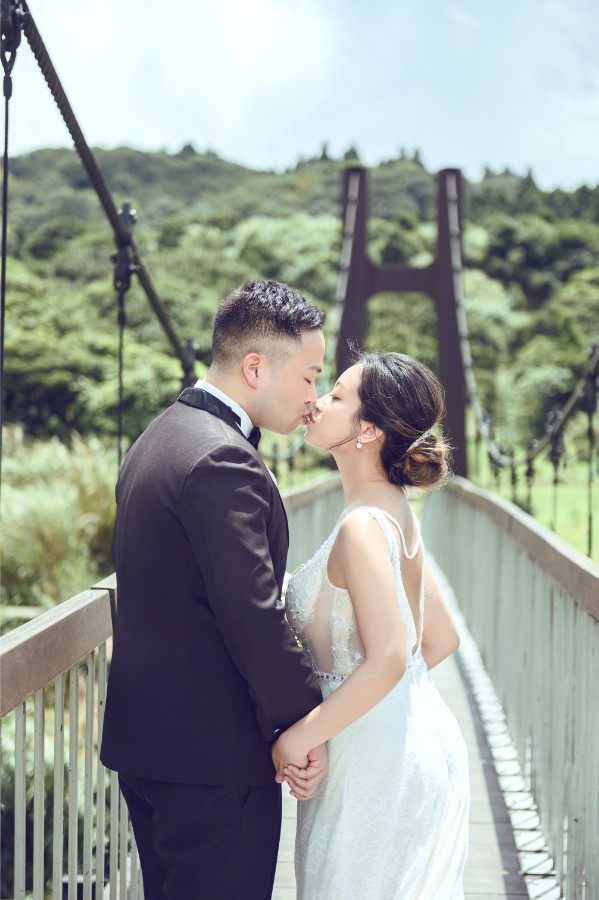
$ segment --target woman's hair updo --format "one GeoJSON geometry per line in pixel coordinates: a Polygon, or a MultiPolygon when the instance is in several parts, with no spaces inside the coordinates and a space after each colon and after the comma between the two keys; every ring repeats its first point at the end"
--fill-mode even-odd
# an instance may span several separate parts
{"type": "Polygon", "coordinates": [[[393,352],[363,353],[357,361],[363,367],[358,393],[361,405],[357,415],[361,421],[373,424],[384,433],[384,442],[381,452],[381,464],[390,482],[401,487],[431,488],[440,486],[450,476],[450,449],[446,442],[431,432],[444,413],[444,391],[437,378],[427,366],[410,356],[393,352]]]}

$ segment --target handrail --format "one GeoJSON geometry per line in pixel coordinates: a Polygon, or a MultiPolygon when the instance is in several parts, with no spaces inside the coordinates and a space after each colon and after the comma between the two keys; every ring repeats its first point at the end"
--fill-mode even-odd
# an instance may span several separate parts
{"type": "Polygon", "coordinates": [[[81,593],[47,611],[3,636],[1,640],[0,663],[0,680],[2,684],[2,692],[0,702],[0,717],[4,715],[92,651],[112,635],[112,620],[109,590],[92,590],[81,593]]]}
{"type": "Polygon", "coordinates": [[[443,491],[433,492],[426,501],[423,529],[426,545],[450,583],[500,701],[526,787],[535,800],[542,829],[566,900],[577,900],[599,896],[599,858],[596,852],[596,838],[599,833],[599,768],[597,764],[599,689],[599,566],[512,504],[460,478],[454,478],[443,491]]]}
{"type": "Polygon", "coordinates": [[[290,514],[302,508],[311,506],[315,501],[324,497],[336,491],[340,491],[341,483],[340,475],[336,472],[324,476],[306,485],[302,485],[294,488],[290,488],[283,492],[283,496],[287,513],[290,514]]]}
{"type": "Polygon", "coordinates": [[[454,477],[443,490],[473,508],[481,511],[526,552],[542,570],[572,595],[576,603],[599,622],[599,565],[574,548],[567,542],[514,504],[460,477],[454,477]]]}
{"type": "MultiPolygon", "coordinates": [[[[116,590],[116,576],[112,574],[89,589],[62,602],[2,636],[0,640],[0,681],[2,685],[2,695],[0,701],[0,716],[3,716],[111,637],[113,629],[113,615],[116,590]]],[[[341,510],[340,499],[341,483],[338,473],[333,473],[308,484],[282,492],[292,529],[294,514],[311,507],[319,500],[332,499],[334,508],[322,530],[333,526],[336,514],[341,510]]],[[[314,542],[326,537],[313,531],[305,536],[309,545],[303,552],[310,554],[315,549],[314,542]]]]}

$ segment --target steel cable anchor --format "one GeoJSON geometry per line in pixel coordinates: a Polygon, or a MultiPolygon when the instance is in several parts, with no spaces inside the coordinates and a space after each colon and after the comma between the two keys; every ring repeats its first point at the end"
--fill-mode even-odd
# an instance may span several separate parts
{"type": "Polygon", "coordinates": [[[118,355],[118,407],[117,450],[119,471],[122,460],[122,448],[124,428],[124,332],[126,324],[125,296],[131,285],[131,277],[138,269],[132,237],[133,233],[133,227],[136,221],[136,211],[129,202],[124,202],[122,207],[119,211],[119,216],[125,228],[126,238],[116,236],[117,252],[110,257],[114,267],[114,286],[117,293],[118,303],[118,322],[119,332],[118,355]]]}

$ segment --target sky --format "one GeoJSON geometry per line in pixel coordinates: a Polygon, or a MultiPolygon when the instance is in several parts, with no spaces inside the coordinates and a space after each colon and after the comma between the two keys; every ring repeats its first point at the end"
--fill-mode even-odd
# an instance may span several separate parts
{"type": "MultiPolygon", "coordinates": [[[[366,165],[418,149],[428,170],[459,166],[471,180],[481,178],[484,168],[525,173],[530,167],[539,186],[548,189],[599,183],[599,0],[310,0],[60,0],[29,0],[29,6],[89,144],[105,147],[127,145],[142,149],[176,152],[186,143],[254,168],[282,170],[319,153],[326,140],[331,156],[340,156],[353,144],[366,165]]],[[[70,139],[25,39],[14,66],[9,149],[12,156],[42,147],[70,146],[70,139]]]]}

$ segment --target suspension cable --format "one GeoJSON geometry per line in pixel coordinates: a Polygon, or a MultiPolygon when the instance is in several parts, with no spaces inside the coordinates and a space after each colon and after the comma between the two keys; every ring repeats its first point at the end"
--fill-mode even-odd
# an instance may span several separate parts
{"type": "Polygon", "coordinates": [[[597,444],[594,426],[594,417],[597,407],[599,391],[599,367],[596,367],[593,375],[588,378],[585,388],[584,405],[588,420],[587,435],[589,446],[589,463],[587,487],[588,509],[587,534],[587,553],[590,558],[593,552],[594,508],[593,496],[596,477],[599,470],[599,456],[597,452],[597,444]]]}
{"type": "Polygon", "coordinates": [[[117,314],[119,341],[118,339],[118,409],[117,442],[118,468],[120,472],[123,455],[124,416],[124,342],[126,321],[125,298],[130,287],[132,274],[136,271],[136,262],[130,237],[133,231],[133,226],[136,220],[136,211],[132,208],[130,203],[125,203],[119,213],[119,219],[127,235],[126,239],[119,241],[117,252],[112,258],[114,265],[114,284],[117,294],[118,309],[117,314]]]}
{"type": "MultiPolygon", "coordinates": [[[[119,337],[118,355],[119,387],[118,420],[118,446],[119,468],[122,458],[122,445],[124,429],[124,401],[123,378],[124,334],[126,321],[125,296],[130,284],[130,273],[135,273],[150,303],[183,367],[183,383],[187,385],[195,383],[195,356],[191,349],[182,343],[175,331],[165,307],[158,296],[142,258],[131,225],[135,222],[134,213],[130,219],[118,210],[107,182],[93,152],[88,145],[34,20],[26,0],[21,0],[25,15],[22,29],[72,139],[74,145],[113,231],[118,250],[113,258],[115,265],[115,287],[117,292],[119,337]]],[[[290,460],[304,447],[304,440],[301,436],[285,451],[263,452],[264,457],[275,463],[290,460]]]]}
{"type": "Polygon", "coordinates": [[[0,56],[4,73],[3,82],[3,93],[5,101],[4,128],[4,142],[2,172],[2,218],[1,241],[0,294],[0,473],[2,460],[2,442],[4,415],[4,357],[5,335],[6,293],[7,243],[8,219],[8,188],[9,166],[8,150],[9,142],[9,101],[12,95],[12,72],[16,59],[16,54],[21,38],[21,21],[23,12],[18,3],[13,0],[2,0],[1,7],[1,33],[0,56]]]}
{"type": "Polygon", "coordinates": [[[468,400],[474,414],[477,432],[484,442],[493,465],[499,468],[513,468],[530,463],[541,453],[563,428],[566,422],[581,400],[588,379],[596,375],[599,365],[599,345],[591,348],[588,362],[580,378],[570,396],[560,411],[553,416],[542,438],[529,442],[527,452],[521,457],[515,458],[504,452],[493,439],[490,418],[483,408],[480,400],[471,350],[465,305],[462,272],[462,263],[457,229],[458,213],[457,206],[458,200],[456,175],[448,172],[447,178],[448,212],[451,239],[450,244],[452,267],[457,305],[458,329],[463,368],[468,400]]]}
{"type": "Polygon", "coordinates": [[[117,246],[124,241],[131,244],[135,265],[135,270],[152,308],[182,365],[184,384],[190,384],[195,379],[194,362],[176,332],[165,307],[155,290],[149,274],[141,258],[138,246],[133,235],[128,232],[121,219],[109,187],[94,154],[87,143],[27,4],[26,0],[22,0],[23,8],[27,14],[23,21],[23,31],[68,130],[78,154],[113,230],[117,246]]]}
{"type": "Polygon", "coordinates": [[[599,345],[590,346],[588,361],[574,389],[561,409],[555,408],[550,411],[546,419],[544,435],[539,439],[528,439],[526,454],[516,458],[513,452],[506,454],[493,439],[491,418],[483,408],[480,400],[471,350],[465,305],[459,232],[459,219],[457,181],[455,174],[447,173],[448,214],[450,237],[450,248],[453,278],[456,301],[459,339],[463,371],[468,401],[475,418],[477,444],[483,440],[492,465],[497,475],[503,469],[510,468],[512,489],[515,496],[517,484],[517,467],[526,466],[526,483],[528,491],[528,507],[530,512],[532,483],[534,476],[534,460],[551,443],[550,459],[554,468],[552,516],[554,531],[557,518],[557,493],[559,464],[564,451],[563,433],[567,421],[579,406],[586,407],[588,417],[589,461],[588,496],[588,530],[587,553],[592,556],[593,526],[593,499],[595,440],[593,419],[597,403],[597,382],[599,378],[599,345]]]}

